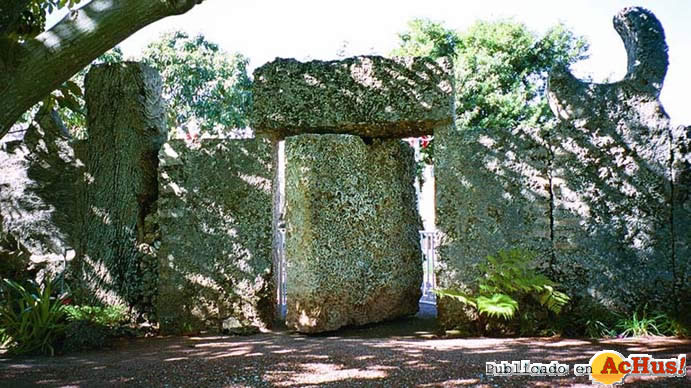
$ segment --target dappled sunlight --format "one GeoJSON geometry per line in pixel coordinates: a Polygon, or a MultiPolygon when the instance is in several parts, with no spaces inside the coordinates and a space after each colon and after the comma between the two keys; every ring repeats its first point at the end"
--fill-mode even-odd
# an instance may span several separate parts
{"type": "Polygon", "coordinates": [[[379,379],[387,377],[387,373],[383,370],[379,370],[378,366],[367,370],[353,368],[349,369],[344,369],[342,365],[321,363],[306,363],[299,366],[305,372],[299,373],[291,372],[288,374],[285,373],[267,374],[267,380],[273,382],[278,386],[301,386],[307,384],[322,384],[355,378],[360,379],[379,379]]]}
{"type": "MultiPolygon", "coordinates": [[[[0,360],[0,379],[20,378],[34,386],[48,380],[50,385],[93,385],[103,381],[126,381],[133,385],[155,385],[163,381],[176,386],[176,381],[188,381],[203,370],[216,371],[206,375],[202,386],[263,386],[300,387],[312,385],[338,386],[377,385],[391,386],[393,381],[407,381],[409,386],[429,387],[500,386],[505,382],[528,386],[544,386],[589,384],[587,377],[542,378],[532,377],[489,377],[485,375],[485,361],[529,359],[534,362],[558,361],[569,364],[586,363],[598,350],[611,349],[624,353],[651,353],[661,357],[691,353],[691,340],[660,338],[616,339],[599,341],[551,338],[534,338],[404,339],[405,334],[391,337],[363,338],[352,334],[368,332],[351,328],[352,332],[338,331],[326,337],[297,335],[284,332],[269,332],[247,337],[207,336],[157,338],[145,340],[134,340],[113,351],[90,352],[67,357],[43,358],[20,360],[0,360]],[[91,372],[91,380],[82,377],[82,371],[88,368],[91,372]],[[168,370],[178,371],[172,376],[168,370]],[[168,367],[160,368],[162,362],[168,367]]],[[[645,382],[662,387],[685,381],[656,378],[645,382]]],[[[391,324],[381,324],[381,330],[391,324]]]]}
{"type": "Polygon", "coordinates": [[[460,387],[465,386],[484,387],[488,387],[492,386],[488,384],[479,385],[480,379],[455,379],[453,380],[439,381],[427,384],[418,385],[418,387],[437,387],[442,384],[446,387],[460,387]]]}

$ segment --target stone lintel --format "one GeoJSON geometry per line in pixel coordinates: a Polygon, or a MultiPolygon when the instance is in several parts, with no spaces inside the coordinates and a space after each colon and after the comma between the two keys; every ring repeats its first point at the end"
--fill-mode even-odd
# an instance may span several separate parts
{"type": "Polygon", "coordinates": [[[341,60],[301,62],[293,59],[277,59],[255,70],[254,75],[254,106],[252,116],[252,126],[257,132],[273,134],[282,137],[309,133],[324,134],[348,134],[366,137],[391,138],[413,137],[433,134],[435,128],[452,123],[454,115],[453,92],[453,76],[449,61],[417,57],[386,58],[378,56],[359,56],[341,60]]]}

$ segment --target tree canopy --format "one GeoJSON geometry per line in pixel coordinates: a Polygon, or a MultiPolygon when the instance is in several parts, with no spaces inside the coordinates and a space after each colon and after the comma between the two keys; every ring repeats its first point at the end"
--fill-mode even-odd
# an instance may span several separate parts
{"type": "MultiPolygon", "coordinates": [[[[245,135],[237,132],[248,127],[251,98],[251,82],[247,73],[248,58],[239,53],[229,54],[220,49],[217,44],[209,41],[202,35],[191,37],[180,31],[166,33],[147,47],[141,60],[158,70],[162,77],[163,85],[163,96],[166,101],[168,125],[172,131],[178,130],[189,135],[206,134],[226,136],[231,135],[245,135]]],[[[38,122],[43,115],[54,110],[59,114],[51,116],[64,131],[78,138],[84,138],[86,126],[86,106],[83,96],[84,78],[93,64],[121,62],[124,58],[121,50],[117,47],[102,55],[45,98],[39,104],[29,111],[26,120],[38,122]]]]}
{"type": "Polygon", "coordinates": [[[455,63],[457,124],[459,128],[469,127],[510,128],[520,125],[543,125],[554,118],[544,98],[548,71],[555,66],[567,66],[587,57],[588,43],[584,38],[575,35],[563,25],[557,24],[541,36],[531,31],[523,24],[509,20],[477,22],[464,31],[458,32],[430,20],[416,19],[410,22],[407,31],[399,34],[400,46],[393,51],[393,55],[407,55],[428,56],[433,58],[450,57],[455,63]]]}
{"type": "Polygon", "coordinates": [[[220,49],[218,45],[208,41],[201,35],[193,37],[179,31],[165,34],[158,40],[147,47],[143,59],[160,72],[164,81],[164,97],[168,103],[169,128],[178,129],[186,133],[193,132],[215,134],[227,134],[231,129],[248,127],[251,98],[251,82],[247,73],[248,58],[238,53],[229,54],[220,49]]]}

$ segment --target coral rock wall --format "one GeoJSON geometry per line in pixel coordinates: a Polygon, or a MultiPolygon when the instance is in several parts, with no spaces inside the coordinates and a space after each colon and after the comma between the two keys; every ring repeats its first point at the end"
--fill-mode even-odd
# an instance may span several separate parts
{"type": "Polygon", "coordinates": [[[159,251],[160,277],[158,315],[162,330],[169,332],[195,331],[201,329],[221,330],[224,319],[233,318],[244,324],[271,326],[275,304],[271,254],[272,250],[271,143],[256,139],[238,140],[204,140],[199,144],[189,145],[182,141],[169,141],[161,152],[161,163],[159,171],[160,195],[158,202],[158,222],[160,226],[161,244],[159,251]]]}
{"type": "MultiPolygon", "coordinates": [[[[592,84],[580,81],[563,69],[556,69],[550,76],[548,96],[553,111],[561,123],[554,130],[447,128],[436,131],[435,169],[437,186],[438,226],[443,235],[440,257],[439,282],[444,286],[463,286],[478,275],[473,272],[473,264],[502,248],[523,247],[537,252],[543,269],[559,281],[571,296],[592,298],[608,306],[626,310],[645,304],[678,303],[674,308],[688,309],[689,279],[691,265],[691,163],[689,127],[672,128],[659,99],[668,61],[663,28],[651,12],[641,8],[627,8],[614,17],[614,26],[622,37],[628,53],[628,73],[622,81],[610,84],[592,84]]],[[[445,326],[457,326],[463,315],[449,300],[443,298],[439,304],[439,318],[445,326]]]]}

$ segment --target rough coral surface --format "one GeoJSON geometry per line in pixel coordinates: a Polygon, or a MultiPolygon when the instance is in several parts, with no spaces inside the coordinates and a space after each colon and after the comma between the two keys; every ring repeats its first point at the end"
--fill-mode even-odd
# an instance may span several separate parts
{"type": "MultiPolygon", "coordinates": [[[[628,53],[628,73],[622,81],[610,84],[593,84],[580,81],[563,69],[554,71],[550,76],[549,99],[553,112],[563,122],[553,130],[511,129],[444,128],[436,131],[435,169],[437,189],[438,226],[444,237],[440,251],[441,265],[439,279],[442,286],[465,286],[479,274],[473,273],[473,264],[503,248],[522,247],[537,251],[543,268],[574,297],[591,297],[607,305],[624,309],[647,303],[662,303],[666,300],[682,301],[689,290],[691,223],[689,127],[673,129],[659,99],[668,61],[663,28],[650,11],[640,8],[627,8],[614,17],[614,26],[622,37],[628,53]]],[[[455,326],[464,315],[447,300],[441,299],[438,316],[445,326],[455,326]]]]}
{"type": "Polygon", "coordinates": [[[271,144],[263,140],[244,139],[240,140],[205,140],[198,144],[189,145],[182,141],[169,141],[160,153],[158,218],[161,234],[161,246],[159,250],[160,278],[157,312],[162,329],[167,332],[176,332],[205,329],[220,331],[224,320],[231,318],[243,323],[269,326],[273,318],[274,304],[271,251],[272,244],[271,157],[271,144]]]}
{"type": "MultiPolygon", "coordinates": [[[[437,228],[441,235],[437,276],[440,287],[468,286],[481,275],[474,266],[500,250],[514,247],[528,249],[538,253],[540,261],[547,265],[551,259],[550,222],[549,218],[550,204],[549,177],[548,173],[550,154],[536,131],[521,128],[511,129],[491,129],[471,128],[460,130],[451,125],[435,132],[435,173],[437,209],[437,228]]],[[[441,323],[450,327],[458,325],[459,319],[467,318],[458,304],[447,298],[440,298],[438,302],[438,316],[441,323]]]]}
{"type": "Polygon", "coordinates": [[[26,130],[8,135],[0,140],[0,165],[2,169],[0,176],[0,278],[22,279],[28,275],[27,269],[36,270],[45,268],[52,272],[62,271],[66,262],[74,257],[80,219],[77,214],[80,204],[75,198],[81,162],[75,158],[72,141],[55,124],[50,114],[42,109],[37,115],[36,122],[26,130]]]}
{"type": "Polygon", "coordinates": [[[667,46],[662,26],[651,12],[642,8],[625,8],[614,19],[614,26],[621,36],[628,54],[628,71],[623,80],[608,85],[582,82],[563,69],[551,73],[549,89],[550,106],[563,124],[555,133],[560,148],[555,157],[555,219],[557,223],[569,222],[579,227],[556,229],[556,239],[563,243],[555,248],[558,264],[570,272],[573,267],[586,270],[587,286],[591,292],[614,303],[635,304],[680,299],[683,283],[687,283],[691,253],[689,249],[691,209],[689,197],[689,128],[673,128],[659,98],[668,64],[667,46]]]}
{"type": "Polygon", "coordinates": [[[285,136],[309,133],[333,133],[350,134],[370,137],[397,138],[432,134],[436,127],[453,122],[453,91],[450,67],[446,61],[436,62],[427,58],[395,58],[391,59],[375,56],[360,56],[337,61],[314,61],[302,63],[292,59],[278,59],[259,68],[254,72],[252,125],[256,130],[285,136]]]}
{"type": "Polygon", "coordinates": [[[412,150],[406,143],[396,140],[374,140],[368,145],[359,137],[346,135],[303,135],[287,138],[286,143],[286,238],[288,325],[302,332],[319,332],[333,330],[346,325],[370,323],[415,313],[421,293],[422,271],[418,231],[422,225],[417,213],[414,186],[414,159],[412,150]]]}

